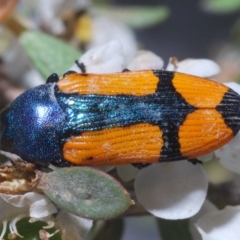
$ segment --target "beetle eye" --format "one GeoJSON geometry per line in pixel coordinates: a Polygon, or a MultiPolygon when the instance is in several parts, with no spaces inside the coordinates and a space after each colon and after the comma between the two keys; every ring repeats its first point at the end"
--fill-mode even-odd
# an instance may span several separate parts
{"type": "Polygon", "coordinates": [[[58,82],[59,78],[57,74],[55,73],[54,73],[50,75],[47,79],[46,83],[54,83],[58,82]]]}

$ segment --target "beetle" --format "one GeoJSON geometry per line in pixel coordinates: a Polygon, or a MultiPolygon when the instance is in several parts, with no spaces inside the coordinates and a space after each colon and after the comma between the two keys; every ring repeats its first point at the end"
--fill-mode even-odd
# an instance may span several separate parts
{"type": "Polygon", "coordinates": [[[9,108],[3,111],[0,118],[0,149],[16,154],[28,162],[44,165],[52,164],[61,167],[73,165],[115,165],[129,163],[148,163],[183,160],[184,159],[193,160],[222,146],[232,139],[240,129],[240,96],[234,91],[222,84],[206,79],[181,73],[162,70],[147,70],[143,71],[125,71],[120,73],[106,74],[95,74],[68,72],[60,79],[55,73],[49,77],[46,84],[30,89],[18,97],[9,108]]]}

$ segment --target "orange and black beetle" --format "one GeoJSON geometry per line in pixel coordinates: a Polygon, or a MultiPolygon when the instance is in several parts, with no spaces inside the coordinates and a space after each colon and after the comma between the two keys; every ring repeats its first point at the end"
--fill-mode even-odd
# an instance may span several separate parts
{"type": "Polygon", "coordinates": [[[58,166],[79,165],[113,165],[129,163],[148,163],[166,161],[173,161],[185,159],[191,160],[217,149],[234,137],[240,128],[240,96],[228,87],[210,80],[180,73],[161,70],[149,70],[133,72],[128,71],[112,74],[81,74],[73,72],[69,72],[60,79],[55,75],[51,75],[47,83],[27,91],[17,98],[8,109],[1,114],[1,149],[19,155],[23,160],[44,165],[50,163],[58,166]]]}

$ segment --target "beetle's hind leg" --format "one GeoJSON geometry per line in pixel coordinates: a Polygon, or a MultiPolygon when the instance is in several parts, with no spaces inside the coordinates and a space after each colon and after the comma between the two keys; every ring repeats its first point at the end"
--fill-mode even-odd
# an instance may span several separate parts
{"type": "Polygon", "coordinates": [[[192,159],[188,159],[188,161],[194,165],[201,164],[202,166],[203,162],[202,161],[196,158],[192,159]]]}
{"type": "Polygon", "coordinates": [[[153,163],[132,163],[133,166],[139,169],[142,169],[151,165],[153,163]]]}

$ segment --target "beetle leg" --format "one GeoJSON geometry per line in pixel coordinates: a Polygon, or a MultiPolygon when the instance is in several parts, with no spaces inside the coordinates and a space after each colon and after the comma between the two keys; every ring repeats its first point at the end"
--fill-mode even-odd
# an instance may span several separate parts
{"type": "Polygon", "coordinates": [[[86,73],[86,65],[82,62],[78,62],[80,61],[76,60],[75,63],[81,71],[82,73],[86,73]]]}
{"type": "Polygon", "coordinates": [[[68,71],[64,73],[63,76],[64,77],[66,77],[68,75],[78,73],[75,71],[68,71]]]}
{"type": "Polygon", "coordinates": [[[132,163],[133,166],[139,169],[142,169],[149,166],[150,165],[152,164],[150,163],[132,163]]]}
{"type": "Polygon", "coordinates": [[[203,162],[202,161],[197,159],[197,158],[193,159],[188,159],[188,161],[192,163],[194,165],[201,164],[202,166],[203,162]]]}

